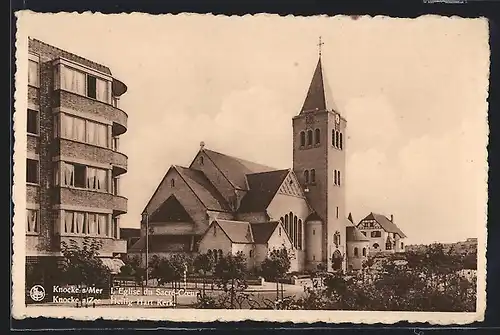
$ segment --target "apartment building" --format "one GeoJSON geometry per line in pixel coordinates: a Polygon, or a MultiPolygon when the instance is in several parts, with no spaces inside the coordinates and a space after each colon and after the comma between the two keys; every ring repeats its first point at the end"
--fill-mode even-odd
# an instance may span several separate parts
{"type": "Polygon", "coordinates": [[[126,241],[120,239],[120,215],[127,213],[127,199],[120,194],[120,178],[127,170],[127,156],[120,151],[120,138],[127,130],[127,115],[120,107],[120,98],[127,90],[126,85],[114,77],[108,67],[37,40],[29,38],[29,49],[27,132],[26,193],[27,204],[26,215],[26,250],[27,262],[36,262],[43,256],[60,256],[61,242],[73,239],[80,243],[87,237],[102,241],[101,258],[108,259],[126,252],[126,241]]]}

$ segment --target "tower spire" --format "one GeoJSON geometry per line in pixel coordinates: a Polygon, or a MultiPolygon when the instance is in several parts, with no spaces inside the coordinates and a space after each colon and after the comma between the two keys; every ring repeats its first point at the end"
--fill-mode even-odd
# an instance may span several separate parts
{"type": "Polygon", "coordinates": [[[319,56],[321,59],[322,51],[322,45],[324,45],[324,42],[322,42],[322,38],[323,37],[319,36],[319,41],[317,45],[318,45],[318,50],[319,56]]]}

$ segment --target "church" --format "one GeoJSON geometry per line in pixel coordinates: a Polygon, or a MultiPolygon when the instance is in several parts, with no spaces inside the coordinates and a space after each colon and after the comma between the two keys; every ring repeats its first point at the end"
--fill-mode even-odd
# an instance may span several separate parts
{"type": "Polygon", "coordinates": [[[330,271],[359,268],[363,257],[367,256],[366,252],[354,254],[353,250],[368,244],[365,235],[361,234],[346,213],[345,201],[347,122],[334,105],[324,76],[320,54],[304,103],[292,119],[293,133],[293,164],[291,169],[277,169],[211,150],[202,141],[198,152],[188,167],[174,165],[170,167],[146,206],[141,224],[141,238],[129,249],[129,253],[144,253],[146,245],[146,225],[148,228],[148,255],[168,255],[174,253],[209,253],[216,257],[221,254],[243,252],[249,268],[258,268],[259,264],[274,249],[285,247],[293,253],[291,272],[315,269],[320,265],[330,271]]]}

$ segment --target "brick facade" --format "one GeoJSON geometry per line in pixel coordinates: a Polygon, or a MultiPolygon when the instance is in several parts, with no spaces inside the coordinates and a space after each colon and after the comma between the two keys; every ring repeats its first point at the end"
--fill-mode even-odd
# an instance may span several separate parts
{"type": "Polygon", "coordinates": [[[34,39],[29,39],[29,59],[38,62],[38,84],[30,83],[28,87],[28,108],[37,111],[37,134],[28,134],[27,143],[27,153],[28,159],[38,160],[38,183],[26,183],[27,209],[37,210],[37,231],[27,231],[26,248],[27,256],[31,257],[55,255],[59,254],[61,241],[71,238],[81,240],[85,236],[103,240],[102,257],[111,257],[115,253],[126,253],[126,241],[119,240],[119,234],[112,226],[116,218],[127,211],[127,198],[113,193],[112,179],[127,171],[127,156],[113,149],[111,137],[123,134],[127,126],[127,113],[113,106],[112,100],[125,92],[110,91],[108,103],[67,91],[61,85],[61,66],[57,62],[64,61],[86,74],[101,73],[103,78],[107,78],[107,87],[112,88],[116,79],[112,78],[110,68],[34,39]],[[106,137],[107,147],[62,138],[60,112],[83,118],[89,122],[99,122],[106,125],[108,130],[106,137]],[[87,167],[101,168],[106,171],[107,190],[95,191],[89,189],[63,185],[55,183],[62,175],[59,169],[61,162],[78,163],[87,167]],[[61,229],[65,209],[89,213],[106,213],[107,236],[83,235],[75,236],[68,234],[61,229]]]}

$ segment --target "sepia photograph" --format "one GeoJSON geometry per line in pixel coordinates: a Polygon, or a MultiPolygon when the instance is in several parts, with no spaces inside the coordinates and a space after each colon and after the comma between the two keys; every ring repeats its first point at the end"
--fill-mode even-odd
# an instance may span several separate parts
{"type": "Polygon", "coordinates": [[[365,16],[301,17],[270,15],[241,16],[62,13],[51,14],[17,11],[14,147],[13,310],[16,318],[41,316],[85,320],[101,318],[113,320],[236,321],[391,323],[403,321],[437,324],[468,323],[483,320],[486,302],[487,179],[489,50],[488,20],[426,16],[410,19],[365,16]]]}

